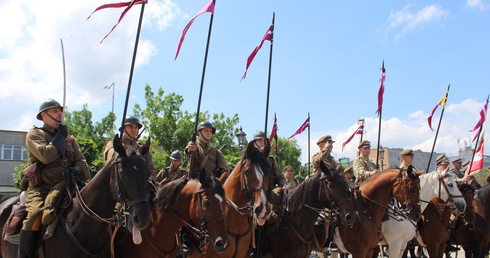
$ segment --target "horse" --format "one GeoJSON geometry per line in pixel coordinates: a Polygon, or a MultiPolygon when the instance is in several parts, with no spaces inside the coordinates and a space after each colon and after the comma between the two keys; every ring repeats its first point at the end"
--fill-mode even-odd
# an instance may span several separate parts
{"type": "Polygon", "coordinates": [[[203,255],[194,248],[191,257],[246,257],[249,252],[249,248],[252,242],[252,233],[254,230],[255,224],[264,225],[266,217],[270,214],[270,209],[268,199],[269,192],[272,181],[272,172],[268,157],[270,150],[270,144],[267,140],[263,151],[257,150],[253,141],[249,143],[244,151],[241,159],[226,180],[223,186],[225,193],[228,209],[224,210],[227,221],[228,232],[230,239],[230,243],[227,249],[221,254],[217,254],[210,248],[209,243],[204,246],[203,251],[203,255]]]}
{"type": "Polygon", "coordinates": [[[351,253],[354,258],[371,258],[380,239],[381,228],[382,220],[388,208],[389,201],[395,198],[400,203],[406,206],[411,206],[410,217],[415,218],[420,217],[420,207],[418,201],[420,188],[418,175],[414,173],[412,167],[406,170],[395,168],[390,168],[372,176],[363,183],[358,190],[354,191],[354,202],[357,213],[356,220],[352,226],[339,225],[335,230],[333,241],[343,253],[351,253]]]}
{"type": "Polygon", "coordinates": [[[489,250],[490,236],[490,187],[488,184],[477,191],[475,197],[472,201],[472,203],[474,210],[474,221],[466,224],[460,228],[456,228],[452,237],[453,243],[462,246],[465,252],[465,257],[481,258],[488,254],[489,250]]]}
{"type": "Polygon", "coordinates": [[[280,225],[278,229],[265,234],[266,244],[270,250],[273,257],[308,257],[313,248],[312,244],[319,242],[314,240],[314,225],[320,213],[328,213],[330,218],[339,218],[341,223],[348,226],[353,224],[356,216],[354,207],[350,192],[349,184],[344,175],[336,171],[330,171],[323,162],[320,162],[320,171],[308,178],[291,191],[287,196],[285,210],[280,221],[280,225]],[[324,209],[329,209],[325,212],[324,209]]]}
{"type": "MultiPolygon", "coordinates": [[[[13,205],[14,205],[20,201],[20,195],[16,195],[8,198],[3,201],[0,205],[0,234],[3,239],[4,235],[3,226],[8,219],[11,213],[13,205]]],[[[1,255],[6,252],[10,252],[15,253],[11,256],[13,256],[17,255],[17,249],[15,248],[10,248],[13,250],[8,250],[7,246],[4,245],[3,241],[0,245],[0,257],[4,257],[1,255]]]]}
{"type": "MultiPolygon", "coordinates": [[[[453,178],[448,174],[449,168],[439,173],[437,172],[426,174],[420,176],[420,199],[422,203],[421,208],[422,212],[424,211],[429,201],[438,196],[442,201],[446,202],[450,200],[454,203],[457,209],[461,212],[465,210],[466,204],[461,194],[457,188],[453,178]],[[444,190],[442,189],[442,185],[444,185],[444,190]]],[[[415,224],[421,217],[409,219],[405,216],[396,216],[397,218],[390,217],[388,220],[382,222],[382,227],[383,241],[380,243],[389,245],[389,257],[400,258],[402,257],[408,242],[415,238],[417,234],[417,225],[415,224]]]]}
{"type": "Polygon", "coordinates": [[[226,206],[224,190],[219,182],[213,177],[206,177],[205,173],[200,173],[200,178],[191,180],[183,178],[170,182],[157,188],[157,194],[152,205],[151,214],[152,219],[149,226],[142,233],[142,243],[136,246],[132,241],[128,241],[130,235],[126,232],[118,234],[115,246],[115,257],[174,257],[178,254],[176,235],[182,226],[186,226],[192,232],[199,236],[201,243],[205,243],[208,239],[212,248],[216,253],[222,253],[228,246],[229,242],[224,214],[226,206]],[[200,225],[200,228],[194,228],[188,222],[191,218],[195,225],[200,225]]]}
{"type": "MultiPolygon", "coordinates": [[[[59,212],[58,219],[58,224],[52,232],[52,236],[43,241],[44,257],[108,257],[111,226],[120,222],[114,214],[114,209],[117,202],[121,203],[124,211],[124,217],[129,216],[128,222],[132,227],[135,242],[141,239],[140,231],[146,228],[150,220],[148,193],[149,186],[148,181],[150,174],[144,155],[149,151],[150,138],[138,151],[131,146],[123,146],[117,134],[114,139],[114,149],[117,154],[98,172],[91,181],[80,190],[72,200],[72,204],[59,212]]],[[[2,245],[15,245],[2,238],[2,245]]],[[[17,257],[16,251],[12,256],[6,256],[4,252],[2,257],[17,257]]]]}

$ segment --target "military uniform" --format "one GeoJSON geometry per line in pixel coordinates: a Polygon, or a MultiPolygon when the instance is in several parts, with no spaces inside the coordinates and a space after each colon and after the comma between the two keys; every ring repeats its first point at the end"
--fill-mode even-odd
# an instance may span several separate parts
{"type": "Polygon", "coordinates": [[[355,159],[353,166],[354,174],[357,179],[357,185],[359,185],[368,178],[370,177],[369,172],[372,171],[376,170],[376,165],[367,157],[360,156],[355,159]]]}
{"type": "Polygon", "coordinates": [[[180,166],[176,168],[171,166],[169,166],[163,169],[157,174],[156,179],[157,182],[161,182],[162,180],[167,179],[164,181],[168,182],[176,180],[182,178],[182,177],[187,175],[187,171],[181,167],[180,166]]]}
{"type": "MultiPolygon", "coordinates": [[[[324,163],[328,169],[332,171],[336,170],[339,164],[331,155],[331,150],[328,144],[326,144],[321,150],[313,155],[312,160],[313,171],[316,172],[320,169],[320,162],[324,162],[324,163]]],[[[324,142],[329,141],[333,143],[335,142],[330,135],[326,135],[321,137],[317,140],[317,145],[319,145],[324,142]]]]}
{"type": "Polygon", "coordinates": [[[56,128],[46,124],[41,128],[34,128],[29,130],[26,137],[26,144],[28,151],[28,157],[31,164],[36,162],[43,167],[40,172],[41,180],[41,184],[37,186],[29,185],[27,190],[26,207],[28,215],[23,225],[23,230],[37,230],[40,228],[33,228],[33,224],[42,214],[42,210],[46,197],[53,187],[65,180],[63,174],[68,167],[78,166],[82,169],[83,173],[77,176],[83,181],[88,182],[90,178],[89,169],[85,159],[75,139],[72,135],[67,135],[66,140],[66,160],[64,161],[55,146],[50,143],[56,133],[56,128]]]}
{"type": "MultiPolygon", "coordinates": [[[[229,171],[229,168],[225,159],[222,153],[218,149],[214,147],[209,143],[204,143],[197,140],[196,143],[198,150],[195,154],[197,155],[197,160],[200,160],[200,165],[205,168],[208,174],[212,173],[215,177],[219,178],[224,173],[229,171]]],[[[191,175],[190,174],[191,178],[198,178],[197,171],[190,171],[191,175]]],[[[186,148],[185,152],[189,159],[190,160],[191,153],[186,148]]]]}
{"type": "Polygon", "coordinates": [[[288,189],[289,191],[294,189],[295,188],[300,184],[298,180],[297,179],[293,177],[289,179],[287,179],[284,177],[282,177],[282,178],[279,185],[284,188],[288,189]]]}
{"type": "MultiPolygon", "coordinates": [[[[156,171],[152,157],[152,155],[150,151],[148,151],[145,156],[145,157],[149,171],[150,170],[151,174],[150,178],[154,180],[156,177],[156,171]]],[[[111,160],[115,153],[113,146],[113,139],[112,139],[105,145],[104,155],[106,163],[111,160]]],[[[137,150],[139,150],[144,144],[144,143],[136,141],[127,136],[127,134],[123,134],[123,141],[124,145],[130,145],[137,150]]]]}

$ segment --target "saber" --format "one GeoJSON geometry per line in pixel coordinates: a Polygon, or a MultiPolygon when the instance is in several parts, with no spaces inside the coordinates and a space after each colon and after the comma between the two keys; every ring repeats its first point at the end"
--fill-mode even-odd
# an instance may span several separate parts
{"type": "MultiPolygon", "coordinates": [[[[63,71],[63,111],[67,110],[66,109],[66,69],[65,62],[64,47],[62,38],[60,38],[62,55],[63,71]]],[[[61,124],[62,123],[64,122],[64,116],[62,116],[61,124]]]]}

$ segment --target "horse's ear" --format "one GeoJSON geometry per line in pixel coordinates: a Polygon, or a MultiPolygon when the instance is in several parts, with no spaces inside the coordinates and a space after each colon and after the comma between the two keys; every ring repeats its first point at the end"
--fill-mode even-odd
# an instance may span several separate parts
{"type": "Polygon", "coordinates": [[[248,143],[245,153],[245,157],[251,157],[253,154],[255,148],[254,143],[254,141],[252,141],[248,143]]]}
{"type": "Polygon", "coordinates": [[[271,148],[270,141],[267,139],[265,139],[266,141],[264,148],[264,151],[263,152],[265,157],[268,157],[270,153],[271,148]]]}
{"type": "Polygon", "coordinates": [[[119,139],[119,134],[117,134],[114,136],[113,143],[113,147],[116,152],[121,156],[126,157],[126,151],[124,147],[120,138],[119,139]]]}
{"type": "Polygon", "coordinates": [[[414,172],[412,164],[411,166],[410,164],[407,168],[407,175],[410,175],[408,176],[413,177],[414,173],[412,172],[414,172]]]}
{"type": "Polygon", "coordinates": [[[200,170],[199,175],[199,181],[203,187],[207,185],[209,183],[207,182],[208,178],[206,174],[207,173],[205,169],[201,169],[203,170],[200,170]]]}
{"type": "Polygon", "coordinates": [[[331,177],[332,175],[332,173],[327,167],[323,161],[320,161],[320,167],[321,171],[328,177],[331,177]]]}
{"type": "Polygon", "coordinates": [[[149,151],[151,143],[151,137],[148,137],[147,141],[146,142],[140,149],[140,154],[144,156],[149,151]]]}

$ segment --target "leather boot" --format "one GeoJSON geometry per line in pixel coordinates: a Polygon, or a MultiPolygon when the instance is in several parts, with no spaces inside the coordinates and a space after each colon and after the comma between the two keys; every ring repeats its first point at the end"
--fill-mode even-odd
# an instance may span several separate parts
{"type": "Polygon", "coordinates": [[[20,234],[19,253],[19,257],[22,258],[29,258],[34,257],[35,252],[36,250],[38,238],[38,231],[25,230],[21,230],[20,234]]]}

